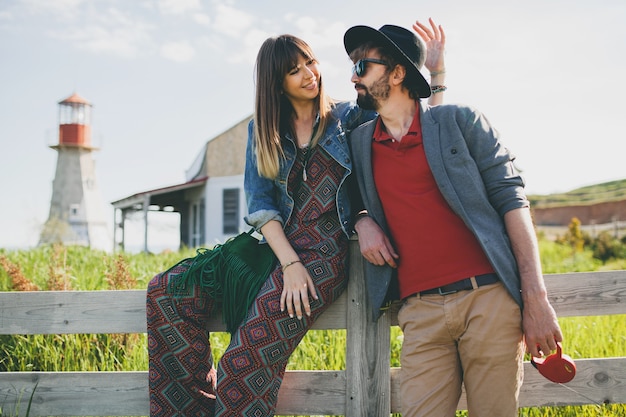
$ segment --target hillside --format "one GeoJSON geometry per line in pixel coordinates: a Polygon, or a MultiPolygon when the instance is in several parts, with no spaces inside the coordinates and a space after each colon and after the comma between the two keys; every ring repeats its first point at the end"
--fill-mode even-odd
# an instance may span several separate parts
{"type": "Polygon", "coordinates": [[[577,205],[585,205],[626,200],[626,179],[583,187],[564,193],[545,195],[529,195],[528,197],[531,202],[531,206],[535,208],[540,208],[559,207],[577,205]]]}

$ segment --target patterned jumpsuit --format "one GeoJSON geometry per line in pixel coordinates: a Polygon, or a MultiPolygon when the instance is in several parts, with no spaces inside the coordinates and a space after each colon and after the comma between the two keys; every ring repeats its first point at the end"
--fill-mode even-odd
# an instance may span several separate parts
{"type": "Polygon", "coordinates": [[[185,269],[184,265],[165,274],[156,275],[149,284],[147,299],[147,309],[150,364],[150,400],[151,416],[243,416],[266,417],[274,415],[278,393],[289,357],[315,320],[344,291],[346,280],[348,240],[342,230],[337,213],[336,196],[344,171],[320,146],[307,150],[300,150],[288,178],[288,188],[294,200],[294,210],[284,229],[287,237],[313,279],[319,300],[311,299],[311,316],[298,319],[280,311],[280,298],[283,287],[282,271],[278,266],[263,285],[242,324],[232,336],[230,344],[219,363],[216,396],[217,400],[211,400],[202,395],[199,390],[212,393],[212,387],[205,380],[213,362],[205,322],[214,304],[199,288],[192,288],[187,296],[175,300],[166,292],[168,280],[173,279],[185,269]],[[303,181],[303,172],[306,168],[306,181],[303,181]]]}

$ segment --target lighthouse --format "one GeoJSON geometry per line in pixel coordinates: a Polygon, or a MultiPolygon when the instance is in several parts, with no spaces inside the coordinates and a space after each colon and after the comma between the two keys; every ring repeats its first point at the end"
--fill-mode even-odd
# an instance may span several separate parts
{"type": "Polygon", "coordinates": [[[57,144],[49,147],[57,151],[58,155],[48,219],[43,227],[39,243],[46,244],[59,242],[68,245],[80,245],[102,250],[110,250],[112,245],[105,217],[104,206],[96,180],[95,163],[92,152],[99,150],[91,144],[91,121],[92,105],[76,93],[58,103],[59,136],[57,144]]]}

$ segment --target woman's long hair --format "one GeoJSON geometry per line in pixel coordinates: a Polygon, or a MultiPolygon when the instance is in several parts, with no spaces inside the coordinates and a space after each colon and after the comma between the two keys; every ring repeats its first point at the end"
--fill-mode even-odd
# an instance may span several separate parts
{"type": "MultiPolygon", "coordinates": [[[[256,81],[255,108],[254,116],[256,155],[259,174],[270,179],[276,178],[279,172],[280,158],[284,158],[284,151],[282,147],[281,135],[287,132],[294,133],[294,111],[289,100],[282,93],[283,82],[285,77],[297,64],[300,57],[307,59],[315,59],[312,49],[306,42],[292,35],[283,35],[275,37],[268,38],[262,45],[257,56],[256,65],[256,81]]],[[[319,86],[319,94],[315,101],[320,117],[319,124],[311,141],[313,147],[325,131],[329,120],[332,101],[325,93],[320,75],[318,82],[319,86]]]]}

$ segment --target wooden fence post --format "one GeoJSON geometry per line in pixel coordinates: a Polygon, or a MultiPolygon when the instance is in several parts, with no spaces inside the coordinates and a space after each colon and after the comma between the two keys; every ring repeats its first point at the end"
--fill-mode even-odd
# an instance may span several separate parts
{"type": "Polygon", "coordinates": [[[347,292],[347,314],[346,379],[347,383],[346,392],[346,417],[380,417],[390,415],[391,406],[390,357],[390,329],[391,321],[390,314],[386,313],[376,322],[369,319],[370,309],[365,287],[363,265],[365,261],[360,252],[358,242],[350,241],[350,263],[349,280],[347,292]]]}

